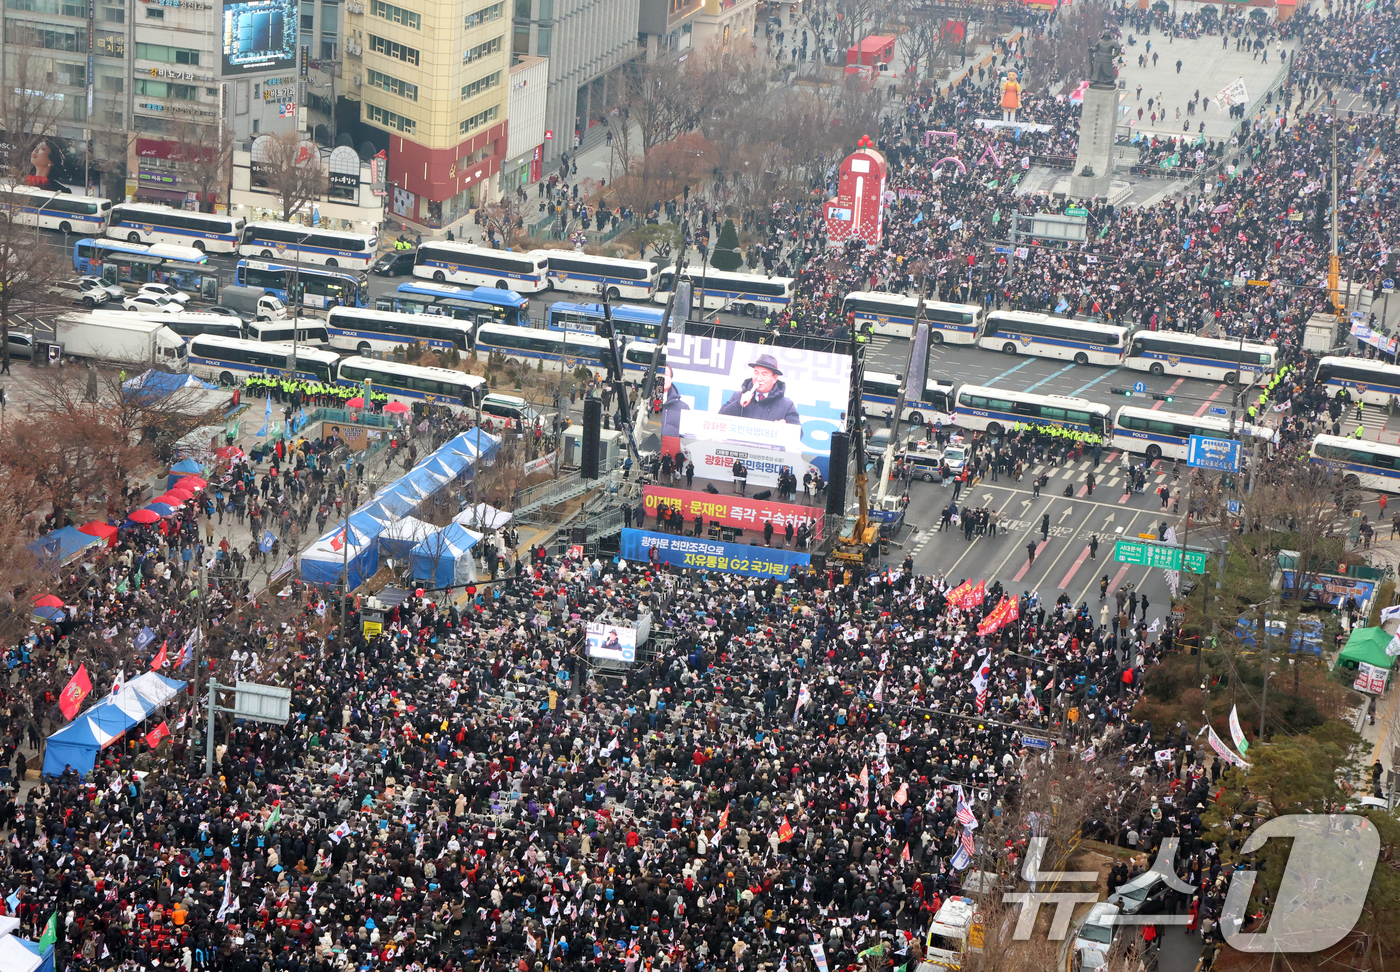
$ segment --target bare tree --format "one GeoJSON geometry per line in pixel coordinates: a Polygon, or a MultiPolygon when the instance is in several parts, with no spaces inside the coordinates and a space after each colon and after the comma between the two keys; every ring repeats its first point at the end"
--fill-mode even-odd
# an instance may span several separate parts
{"type": "Polygon", "coordinates": [[[526,204],[522,204],[514,194],[508,194],[498,201],[484,206],[484,224],[490,233],[500,237],[504,249],[511,249],[517,241],[525,236],[524,217],[526,210],[526,204]]]}
{"type": "MultiPolygon", "coordinates": [[[[224,130],[221,144],[219,126],[180,117],[172,125],[169,131],[170,139],[181,144],[178,157],[185,181],[197,187],[201,198],[201,211],[212,211],[211,196],[217,195],[220,189],[226,189],[232,162],[233,143],[231,127],[224,130]]],[[[316,164],[319,164],[319,154],[312,149],[316,164]]]]}
{"type": "Polygon", "coordinates": [[[267,189],[279,199],[283,221],[290,221],[312,203],[326,194],[328,187],[328,175],[318,150],[314,143],[299,134],[286,135],[268,135],[260,138],[254,143],[252,151],[253,184],[267,189]]]}
{"type": "Polygon", "coordinates": [[[653,148],[693,129],[699,120],[703,105],[690,72],[681,62],[668,59],[658,62],[649,62],[638,66],[629,74],[622,101],[624,125],[629,117],[640,129],[643,154],[650,153],[653,148]]]}

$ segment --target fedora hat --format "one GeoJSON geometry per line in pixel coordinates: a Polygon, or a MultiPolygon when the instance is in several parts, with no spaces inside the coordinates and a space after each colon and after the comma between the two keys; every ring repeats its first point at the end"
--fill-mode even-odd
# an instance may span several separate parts
{"type": "Polygon", "coordinates": [[[781,376],[783,374],[774,358],[771,354],[761,354],[755,361],[751,362],[750,367],[762,367],[772,372],[773,374],[781,376]]]}

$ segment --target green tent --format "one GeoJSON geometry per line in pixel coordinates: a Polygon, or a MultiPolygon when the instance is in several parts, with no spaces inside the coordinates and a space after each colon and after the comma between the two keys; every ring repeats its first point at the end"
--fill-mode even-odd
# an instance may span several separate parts
{"type": "Polygon", "coordinates": [[[1396,659],[1386,653],[1386,648],[1393,637],[1380,627],[1355,628],[1351,633],[1345,646],[1339,656],[1338,665],[1348,669],[1355,669],[1359,663],[1367,663],[1388,670],[1392,668],[1396,659]]]}

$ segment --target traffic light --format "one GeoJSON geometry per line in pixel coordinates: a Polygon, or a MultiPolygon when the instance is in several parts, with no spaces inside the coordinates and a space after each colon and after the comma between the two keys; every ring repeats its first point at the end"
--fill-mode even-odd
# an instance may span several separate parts
{"type": "Polygon", "coordinates": [[[1160,393],[1155,393],[1151,396],[1155,401],[1170,402],[1174,401],[1174,396],[1170,394],[1160,393]]]}
{"type": "Polygon", "coordinates": [[[1126,397],[1132,397],[1133,393],[1132,388],[1124,387],[1114,386],[1110,388],[1110,393],[1114,395],[1122,395],[1126,397]]]}

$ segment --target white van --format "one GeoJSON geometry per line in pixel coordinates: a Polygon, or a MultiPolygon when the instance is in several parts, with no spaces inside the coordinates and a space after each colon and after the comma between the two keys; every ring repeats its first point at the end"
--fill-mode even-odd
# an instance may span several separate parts
{"type": "Polygon", "coordinates": [[[481,404],[481,411],[492,416],[520,421],[523,424],[533,424],[540,415],[525,399],[515,396],[496,394],[485,395],[481,404]]]}
{"type": "Polygon", "coordinates": [[[926,936],[925,957],[915,972],[940,972],[944,970],[960,970],[975,910],[974,903],[970,897],[954,896],[945,901],[936,914],[926,936]]]}

